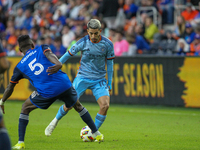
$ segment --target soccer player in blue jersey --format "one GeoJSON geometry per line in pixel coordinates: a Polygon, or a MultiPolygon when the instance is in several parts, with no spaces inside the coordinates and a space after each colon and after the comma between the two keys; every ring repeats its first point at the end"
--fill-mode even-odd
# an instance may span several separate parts
{"type": "Polygon", "coordinates": [[[1,108],[0,109],[0,150],[11,150],[11,145],[9,137],[6,129],[5,126],[3,118],[3,116],[1,108]]]}
{"type": "MultiPolygon", "coordinates": [[[[100,35],[101,31],[101,24],[99,20],[95,19],[91,19],[87,25],[87,29],[88,35],[82,38],[69,49],[69,51],[64,54],[60,59],[60,61],[62,64],[68,60],[72,56],[81,51],[82,55],[78,72],[76,77],[73,82],[73,85],[78,95],[78,99],[87,89],[91,89],[96,100],[99,105],[100,109],[96,116],[95,120],[95,124],[98,129],[101,126],[106,118],[108,107],[109,109],[110,97],[109,92],[112,88],[113,63],[113,59],[115,58],[113,46],[112,42],[104,36],[100,35]],[[107,66],[108,82],[105,78],[106,73],[105,66],[105,62],[107,62],[107,66]]],[[[56,116],[47,127],[45,130],[45,135],[50,136],[55,128],[58,122],[63,116],[67,114],[68,110],[64,105],[60,107],[56,116]]],[[[53,67],[49,69],[48,68],[48,72],[53,73],[57,72],[56,68],[53,67]]]]}
{"type": "Polygon", "coordinates": [[[14,69],[14,72],[10,82],[5,91],[3,97],[0,101],[1,107],[4,114],[4,103],[11,95],[13,91],[15,86],[19,81],[20,79],[25,78],[29,80],[30,82],[37,90],[33,92],[30,96],[24,103],[22,107],[19,119],[19,127],[18,125],[19,138],[18,143],[12,149],[21,149],[25,148],[24,141],[25,133],[29,120],[29,113],[36,108],[47,109],[52,103],[58,99],[64,102],[64,106],[69,109],[73,107],[79,114],[82,119],[91,129],[94,137],[97,141],[101,142],[103,139],[103,135],[99,132],[94,123],[89,113],[86,108],[84,108],[77,98],[77,94],[71,83],[71,82],[66,74],[59,69],[63,66],[62,65],[57,58],[51,51],[48,45],[42,45],[35,48],[33,42],[28,35],[23,35],[18,38],[19,47],[20,51],[24,54],[24,56],[14,69]],[[54,74],[47,72],[47,68],[53,66],[59,71],[54,74]],[[52,86],[57,85],[59,86],[52,86]]]}

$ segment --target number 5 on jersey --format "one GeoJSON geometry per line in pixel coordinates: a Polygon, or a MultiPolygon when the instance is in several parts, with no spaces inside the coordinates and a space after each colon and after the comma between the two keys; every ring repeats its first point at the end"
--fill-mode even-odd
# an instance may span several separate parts
{"type": "Polygon", "coordinates": [[[36,62],[36,58],[31,61],[28,65],[30,67],[31,71],[34,71],[36,67],[38,67],[41,68],[39,70],[34,72],[35,75],[39,75],[44,69],[43,65],[39,63],[35,63],[36,62]],[[34,64],[35,63],[35,64],[34,64]]]}

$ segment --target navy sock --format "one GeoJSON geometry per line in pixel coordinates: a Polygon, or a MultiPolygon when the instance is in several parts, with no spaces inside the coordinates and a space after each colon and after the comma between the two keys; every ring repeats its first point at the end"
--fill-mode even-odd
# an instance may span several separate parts
{"type": "Polygon", "coordinates": [[[18,133],[19,135],[19,141],[24,141],[25,134],[27,125],[28,125],[29,119],[29,115],[28,115],[21,113],[19,119],[18,133]]]}
{"type": "Polygon", "coordinates": [[[82,119],[89,127],[92,131],[92,133],[94,133],[98,130],[97,129],[89,113],[86,108],[83,108],[79,113],[79,114],[82,119]]]}
{"type": "Polygon", "coordinates": [[[11,145],[9,137],[5,128],[1,128],[0,131],[0,149],[3,150],[11,150],[11,145]]]}

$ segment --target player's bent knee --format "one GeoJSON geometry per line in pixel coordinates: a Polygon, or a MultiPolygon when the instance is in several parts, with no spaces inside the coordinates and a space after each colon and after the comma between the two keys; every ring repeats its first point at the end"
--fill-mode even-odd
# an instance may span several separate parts
{"type": "Polygon", "coordinates": [[[101,105],[100,104],[100,109],[106,111],[109,109],[109,103],[105,103],[101,105]]]}
{"type": "Polygon", "coordinates": [[[78,101],[77,101],[74,106],[73,106],[76,111],[79,112],[83,109],[83,108],[82,104],[78,101]]]}

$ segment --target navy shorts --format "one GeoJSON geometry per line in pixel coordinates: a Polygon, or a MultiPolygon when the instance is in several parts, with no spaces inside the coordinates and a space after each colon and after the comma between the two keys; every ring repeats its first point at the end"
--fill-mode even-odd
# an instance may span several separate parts
{"type": "Polygon", "coordinates": [[[73,106],[76,102],[78,98],[77,99],[77,94],[74,88],[73,87],[72,85],[69,89],[55,97],[50,98],[46,98],[42,97],[39,93],[36,92],[38,91],[34,91],[30,96],[30,101],[37,107],[42,109],[46,109],[54,102],[58,99],[59,100],[63,101],[65,104],[67,108],[69,108],[73,106]]]}

